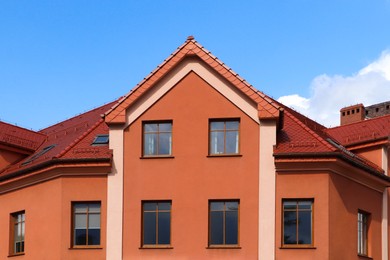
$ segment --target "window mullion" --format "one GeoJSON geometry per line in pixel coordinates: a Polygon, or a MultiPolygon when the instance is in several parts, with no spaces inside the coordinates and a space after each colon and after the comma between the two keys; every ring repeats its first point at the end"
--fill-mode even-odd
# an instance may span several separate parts
{"type": "Polygon", "coordinates": [[[297,202],[296,209],[296,220],[297,218],[296,225],[296,243],[299,244],[299,209],[298,204],[297,202]]]}
{"type": "Polygon", "coordinates": [[[158,203],[156,206],[156,245],[159,245],[158,235],[159,225],[158,216],[159,218],[159,214],[158,203]]]}

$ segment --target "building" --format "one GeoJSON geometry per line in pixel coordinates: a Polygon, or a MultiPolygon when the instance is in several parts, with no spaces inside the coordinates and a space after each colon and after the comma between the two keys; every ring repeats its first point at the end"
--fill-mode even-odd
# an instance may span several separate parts
{"type": "Polygon", "coordinates": [[[281,104],[254,88],[191,37],[140,83],[121,99],[38,132],[34,132],[0,122],[0,229],[0,257],[15,256],[20,259],[277,259],[388,259],[389,205],[387,188],[390,184],[388,145],[390,115],[328,129],[312,120],[281,104]]]}

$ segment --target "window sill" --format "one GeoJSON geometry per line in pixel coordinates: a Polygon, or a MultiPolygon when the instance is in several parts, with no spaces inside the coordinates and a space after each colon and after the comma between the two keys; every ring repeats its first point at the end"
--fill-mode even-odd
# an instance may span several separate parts
{"type": "Polygon", "coordinates": [[[366,255],[358,254],[359,259],[360,258],[369,259],[373,259],[373,258],[366,255]]]}
{"type": "Polygon", "coordinates": [[[138,248],[141,249],[173,249],[173,247],[169,245],[165,246],[158,245],[154,246],[150,245],[152,246],[142,246],[138,248]]]}
{"type": "Polygon", "coordinates": [[[211,245],[205,248],[208,249],[241,249],[241,247],[237,245],[225,245],[227,246],[223,245],[211,245]]]}
{"type": "Polygon", "coordinates": [[[174,156],[170,155],[166,156],[162,155],[161,156],[157,155],[155,156],[141,156],[140,159],[171,159],[175,158],[174,156]]]}
{"type": "Polygon", "coordinates": [[[279,247],[279,249],[316,249],[316,247],[314,246],[283,246],[279,247]]]}
{"type": "Polygon", "coordinates": [[[226,157],[242,157],[242,154],[211,154],[206,156],[209,158],[213,158],[226,157]]]}
{"type": "Polygon", "coordinates": [[[21,256],[25,255],[24,251],[23,253],[17,253],[8,255],[8,257],[14,257],[21,256]]]}
{"type": "Polygon", "coordinates": [[[99,246],[72,246],[74,247],[70,247],[69,250],[90,250],[99,249],[103,249],[103,247],[99,246]]]}

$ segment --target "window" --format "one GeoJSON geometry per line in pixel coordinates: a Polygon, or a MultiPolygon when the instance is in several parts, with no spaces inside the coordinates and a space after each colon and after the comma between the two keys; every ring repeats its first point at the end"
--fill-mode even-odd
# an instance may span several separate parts
{"type": "Polygon", "coordinates": [[[11,234],[10,242],[11,240],[10,253],[12,255],[20,254],[24,253],[25,230],[25,211],[15,213],[11,214],[11,229],[10,236],[11,234]]]}
{"type": "Polygon", "coordinates": [[[100,202],[88,202],[78,203],[73,203],[73,246],[96,246],[100,245],[100,216],[101,206],[100,202]]]}
{"type": "Polygon", "coordinates": [[[308,246],[312,245],[313,239],[312,240],[313,218],[312,212],[313,208],[313,200],[283,200],[283,246],[299,246],[304,245],[308,246]]]}
{"type": "Polygon", "coordinates": [[[168,156],[172,154],[172,122],[148,122],[143,124],[143,156],[168,156]]]}
{"type": "Polygon", "coordinates": [[[46,147],[45,147],[40,151],[29,158],[22,163],[22,165],[24,165],[28,164],[32,162],[43,155],[48,152],[56,146],[57,145],[51,145],[46,147]]]}
{"type": "Polygon", "coordinates": [[[160,201],[158,202],[142,202],[142,246],[145,247],[168,246],[171,242],[171,201],[160,201]]]}
{"type": "Polygon", "coordinates": [[[105,134],[103,135],[97,135],[94,140],[92,144],[94,146],[103,145],[107,145],[109,142],[109,135],[105,134]]]}
{"type": "Polygon", "coordinates": [[[359,211],[358,214],[358,254],[367,256],[368,254],[368,242],[367,244],[368,238],[368,232],[369,218],[369,214],[361,211],[359,211]]]}
{"type": "Polygon", "coordinates": [[[209,138],[210,142],[209,143],[209,154],[212,155],[235,154],[239,154],[239,120],[211,120],[209,126],[210,135],[209,138]]]}
{"type": "Polygon", "coordinates": [[[238,233],[239,213],[239,201],[209,201],[209,246],[237,246],[239,243],[238,233]]]}

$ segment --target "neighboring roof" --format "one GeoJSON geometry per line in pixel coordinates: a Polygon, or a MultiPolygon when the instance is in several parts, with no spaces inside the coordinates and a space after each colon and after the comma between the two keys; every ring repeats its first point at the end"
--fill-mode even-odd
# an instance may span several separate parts
{"type": "Polygon", "coordinates": [[[387,116],[383,116],[365,120],[345,125],[327,129],[326,132],[341,144],[345,146],[349,146],[378,140],[383,139],[387,139],[390,135],[390,115],[385,115],[387,116]]]}
{"type": "Polygon", "coordinates": [[[0,144],[2,144],[18,148],[32,152],[36,150],[42,143],[45,139],[47,135],[40,133],[13,125],[0,121],[0,144]]]}
{"type": "Polygon", "coordinates": [[[264,119],[275,119],[279,117],[280,107],[278,103],[253,87],[230,68],[213,55],[195,40],[193,36],[189,36],[186,41],[161,64],[145,78],[132,90],[119,101],[118,104],[105,114],[105,119],[108,124],[113,123],[125,123],[125,114],[126,110],[130,105],[170,71],[182,60],[186,57],[191,57],[196,56],[211,67],[224,78],[256,103],[258,107],[259,118],[264,119]]]}
{"type": "Polygon", "coordinates": [[[100,134],[108,134],[108,128],[101,116],[114,105],[115,101],[69,119],[39,131],[38,135],[46,138],[35,151],[35,152],[23,160],[7,168],[0,173],[0,180],[19,172],[25,172],[50,162],[61,160],[88,160],[111,159],[111,154],[108,145],[96,146],[91,145],[95,137],[100,134]]]}
{"type": "MultiPolygon", "coordinates": [[[[278,132],[277,139],[277,144],[274,150],[274,154],[277,158],[278,156],[301,157],[330,157],[332,156],[341,158],[382,178],[384,178],[382,173],[385,172],[380,167],[368,160],[346,149],[343,145],[338,143],[332,136],[327,133],[327,128],[289,108],[284,105],[284,124],[282,129],[278,132]]],[[[390,179],[386,177],[386,181],[390,181],[390,179]]]]}

